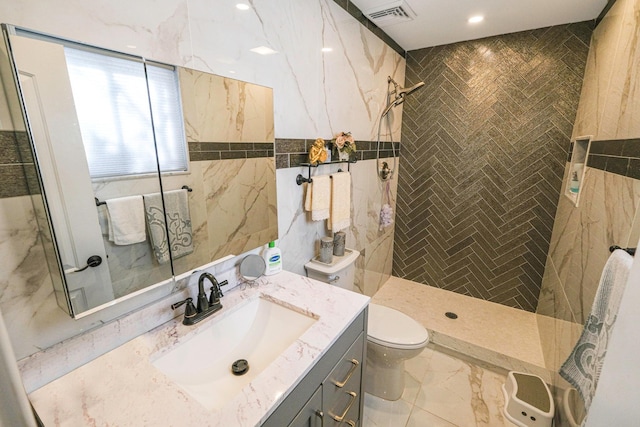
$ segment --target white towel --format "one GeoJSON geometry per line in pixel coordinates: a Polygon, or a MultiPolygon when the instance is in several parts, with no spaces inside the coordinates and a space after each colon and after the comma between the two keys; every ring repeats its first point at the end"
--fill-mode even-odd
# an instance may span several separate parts
{"type": "Polygon", "coordinates": [[[145,241],[146,240],[145,223],[145,214],[143,200],[142,196],[133,196],[106,200],[109,238],[115,245],[129,245],[145,241]]]}
{"type": "Polygon", "coordinates": [[[331,214],[328,223],[329,230],[336,232],[341,230],[350,226],[351,193],[351,178],[349,172],[341,172],[331,175],[331,214]]]}
{"type": "Polygon", "coordinates": [[[595,298],[588,318],[585,323],[583,331],[572,352],[562,366],[560,370],[560,375],[576,388],[583,400],[586,410],[590,406],[597,384],[606,353],[608,343],[616,318],[621,300],[633,260],[632,256],[623,250],[615,250],[610,256],[603,270],[595,298]]]}
{"type": "Polygon", "coordinates": [[[330,213],[331,191],[331,185],[329,176],[325,175],[321,175],[312,177],[312,183],[307,185],[307,191],[305,199],[305,210],[311,212],[312,220],[314,221],[323,220],[329,218],[330,213]]]}

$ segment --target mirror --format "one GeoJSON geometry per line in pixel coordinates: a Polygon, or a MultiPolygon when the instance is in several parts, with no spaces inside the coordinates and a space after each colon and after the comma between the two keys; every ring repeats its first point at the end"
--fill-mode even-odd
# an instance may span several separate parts
{"type": "Polygon", "coordinates": [[[48,254],[52,276],[61,278],[55,285],[59,305],[73,317],[79,317],[117,300],[159,286],[173,287],[173,278],[221,258],[245,252],[277,238],[272,89],[188,69],[157,63],[129,55],[88,46],[2,25],[10,47],[38,170],[47,219],[41,228],[51,231],[55,254],[48,254]]]}
{"type": "Polygon", "coordinates": [[[189,196],[195,244],[192,255],[174,260],[174,273],[178,275],[231,254],[237,255],[277,239],[277,209],[274,154],[273,149],[274,139],[273,102],[272,89],[180,67],[178,71],[182,94],[186,133],[191,158],[189,177],[162,176],[163,186],[174,187],[185,181],[194,190],[189,196]]]}
{"type": "Polygon", "coordinates": [[[244,258],[240,265],[239,270],[241,277],[247,282],[253,282],[261,277],[265,274],[266,268],[266,263],[264,259],[260,256],[255,254],[250,254],[244,258]]]}

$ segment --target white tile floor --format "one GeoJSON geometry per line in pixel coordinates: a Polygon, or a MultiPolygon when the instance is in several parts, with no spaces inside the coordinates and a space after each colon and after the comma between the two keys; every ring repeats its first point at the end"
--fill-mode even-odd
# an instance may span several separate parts
{"type": "Polygon", "coordinates": [[[366,394],[363,427],[470,427],[477,426],[503,427],[514,426],[504,418],[502,411],[504,404],[501,387],[505,380],[505,375],[427,347],[419,356],[406,362],[406,381],[405,392],[400,400],[391,402],[366,394]]]}

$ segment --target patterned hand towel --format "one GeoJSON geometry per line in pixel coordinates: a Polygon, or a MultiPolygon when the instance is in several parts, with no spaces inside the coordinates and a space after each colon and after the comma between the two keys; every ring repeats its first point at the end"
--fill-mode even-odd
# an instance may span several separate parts
{"type": "Polygon", "coordinates": [[[615,322],[619,307],[631,266],[634,258],[623,250],[615,250],[610,256],[603,270],[597,292],[588,318],[585,323],[583,331],[573,350],[560,369],[560,375],[577,389],[584,402],[585,409],[588,409],[593,398],[605,356],[609,339],[615,322]]]}
{"type": "Polygon", "coordinates": [[[314,176],[311,184],[307,184],[305,201],[304,205],[306,211],[310,211],[313,221],[323,220],[329,218],[330,210],[330,178],[326,175],[320,175],[318,176],[314,176]]]}
{"type": "Polygon", "coordinates": [[[336,232],[341,230],[350,226],[351,190],[351,177],[349,172],[339,172],[331,175],[331,213],[328,224],[329,230],[336,232]]]}
{"type": "Polygon", "coordinates": [[[169,243],[167,240],[165,220],[161,195],[158,193],[143,195],[147,224],[151,242],[156,258],[161,265],[170,260],[169,250],[171,250],[171,255],[175,259],[185,256],[193,252],[193,240],[187,190],[176,190],[163,193],[166,212],[166,217],[169,233],[169,243]]]}
{"type": "Polygon", "coordinates": [[[146,241],[145,222],[145,213],[142,196],[131,196],[106,200],[109,240],[116,245],[129,245],[146,241]]]}

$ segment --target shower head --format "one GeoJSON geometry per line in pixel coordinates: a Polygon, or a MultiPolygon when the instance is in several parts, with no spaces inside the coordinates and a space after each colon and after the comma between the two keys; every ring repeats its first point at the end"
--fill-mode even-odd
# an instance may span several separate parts
{"type": "Polygon", "coordinates": [[[397,93],[396,97],[397,96],[406,96],[410,94],[424,86],[425,84],[424,82],[420,82],[409,88],[400,88],[396,89],[397,93]]]}
{"type": "Polygon", "coordinates": [[[391,77],[388,77],[388,84],[393,83],[394,89],[388,92],[388,103],[381,116],[382,117],[386,116],[392,108],[403,103],[407,95],[411,94],[425,85],[425,82],[420,82],[408,88],[404,88],[399,86],[391,77]],[[396,95],[392,102],[391,98],[390,100],[391,95],[396,95]]]}

